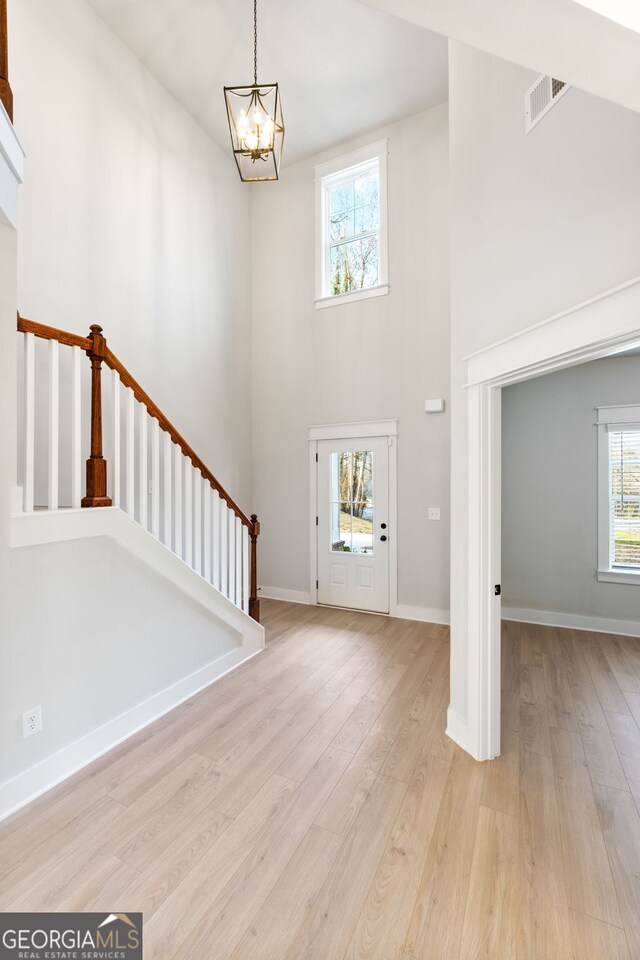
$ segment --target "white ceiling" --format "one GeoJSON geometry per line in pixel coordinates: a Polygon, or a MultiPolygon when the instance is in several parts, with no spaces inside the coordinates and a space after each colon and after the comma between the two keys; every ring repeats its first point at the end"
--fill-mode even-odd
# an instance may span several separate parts
{"type": "MultiPolygon", "coordinates": [[[[258,0],[258,80],[280,84],[286,130],[283,163],[291,162],[376,127],[447,100],[447,40],[410,23],[351,0],[258,0]]],[[[222,91],[223,85],[242,85],[253,81],[253,5],[251,0],[87,0],[96,11],[187,110],[222,145],[227,145],[228,131],[222,91]]]]}
{"type": "Polygon", "coordinates": [[[640,34],[627,27],[632,22],[627,13],[624,26],[615,21],[616,15],[622,21],[623,9],[632,5],[637,10],[640,0],[531,0],[359,0],[363,5],[384,11],[512,62],[561,79],[581,89],[640,112],[640,34]],[[606,11],[606,18],[592,8],[606,11]]]}

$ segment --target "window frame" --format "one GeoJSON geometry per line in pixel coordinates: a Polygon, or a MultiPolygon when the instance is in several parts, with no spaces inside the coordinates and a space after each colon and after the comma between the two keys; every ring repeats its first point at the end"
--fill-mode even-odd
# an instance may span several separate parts
{"type": "Polygon", "coordinates": [[[387,140],[384,139],[315,167],[316,225],[316,286],[315,307],[320,309],[388,294],[389,290],[388,273],[387,167],[387,140]],[[379,225],[377,231],[372,231],[368,234],[378,233],[378,283],[374,286],[339,294],[328,294],[330,273],[330,256],[331,242],[328,232],[328,214],[327,201],[329,188],[348,182],[355,177],[359,169],[374,164],[378,165],[379,185],[379,225]]]}
{"type": "Polygon", "coordinates": [[[596,423],[598,430],[598,559],[596,575],[599,581],[640,585],[640,569],[628,568],[612,565],[611,549],[610,476],[609,432],[628,431],[640,431],[640,404],[615,405],[596,407],[596,423]]]}

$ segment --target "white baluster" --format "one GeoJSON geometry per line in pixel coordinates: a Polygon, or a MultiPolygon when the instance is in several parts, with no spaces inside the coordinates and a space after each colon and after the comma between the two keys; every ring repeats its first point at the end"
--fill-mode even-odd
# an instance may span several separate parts
{"type": "Polygon", "coordinates": [[[72,355],[72,402],[71,443],[71,507],[76,508],[81,507],[82,491],[82,462],[81,439],[81,372],[82,353],[80,347],[71,347],[72,355]]]}
{"type": "Polygon", "coordinates": [[[132,388],[127,388],[126,433],[126,459],[125,466],[126,488],[126,512],[133,518],[135,518],[135,403],[136,403],[134,394],[132,388]]]}
{"type": "Polygon", "coordinates": [[[59,460],[59,343],[55,340],[49,340],[49,434],[48,457],[48,509],[57,511],[59,504],[59,478],[58,474],[59,460]]]}
{"type": "Polygon", "coordinates": [[[25,419],[24,423],[25,435],[24,460],[24,512],[32,512],[34,505],[34,479],[35,415],[35,338],[33,334],[24,333],[24,411],[25,419]]]}
{"type": "Polygon", "coordinates": [[[184,504],[185,514],[184,518],[185,536],[185,543],[184,560],[191,566],[193,563],[193,512],[192,508],[193,476],[194,470],[190,459],[184,456],[184,504]]]}
{"type": "Polygon", "coordinates": [[[164,506],[163,537],[163,542],[170,550],[172,545],[172,442],[169,433],[163,432],[163,484],[164,506]]]}
{"type": "Polygon", "coordinates": [[[203,478],[203,529],[204,533],[203,540],[203,576],[209,582],[211,582],[212,553],[211,548],[211,499],[212,489],[208,480],[203,478]]]}
{"type": "Polygon", "coordinates": [[[147,528],[148,516],[148,446],[147,442],[148,420],[148,413],[145,405],[141,403],[138,405],[139,417],[139,521],[143,527],[147,528]]]}
{"type": "Polygon", "coordinates": [[[231,509],[227,509],[227,515],[228,537],[228,586],[227,595],[229,599],[235,602],[235,574],[236,570],[235,565],[235,514],[231,509]]]}
{"type": "Polygon", "coordinates": [[[219,528],[220,550],[220,591],[227,596],[228,580],[228,522],[227,518],[228,510],[225,500],[220,499],[220,523],[219,528]]]}
{"type": "Polygon", "coordinates": [[[217,490],[212,490],[212,582],[214,587],[219,590],[221,589],[221,568],[220,564],[221,552],[221,537],[220,533],[221,529],[221,504],[220,497],[217,490]]]}
{"type": "Polygon", "coordinates": [[[151,527],[150,529],[153,536],[159,539],[160,521],[160,427],[157,419],[151,418],[151,527]]]}
{"type": "Polygon", "coordinates": [[[194,469],[194,551],[193,566],[196,572],[201,574],[202,570],[202,476],[199,470],[194,469]]]}
{"type": "Polygon", "coordinates": [[[243,526],[240,518],[235,516],[235,549],[236,561],[235,584],[235,594],[234,601],[237,606],[242,606],[242,532],[243,526]]]}
{"type": "Polygon", "coordinates": [[[183,534],[182,525],[183,506],[182,485],[183,463],[183,455],[180,447],[176,445],[174,448],[174,461],[175,469],[174,473],[175,483],[174,506],[174,551],[180,558],[184,558],[183,534]]]}
{"type": "Polygon", "coordinates": [[[242,608],[244,612],[248,614],[249,608],[249,594],[250,580],[249,557],[249,535],[248,528],[242,523],[242,563],[243,575],[242,608]]]}
{"type": "Polygon", "coordinates": [[[113,492],[112,499],[113,505],[119,507],[121,498],[121,427],[120,412],[121,384],[119,374],[113,370],[112,389],[113,429],[113,452],[112,456],[113,476],[112,488],[113,492]]]}

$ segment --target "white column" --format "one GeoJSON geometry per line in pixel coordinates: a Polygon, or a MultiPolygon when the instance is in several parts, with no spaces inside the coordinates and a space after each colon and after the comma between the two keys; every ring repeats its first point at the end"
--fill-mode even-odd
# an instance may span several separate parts
{"type": "Polygon", "coordinates": [[[221,590],[221,567],[220,563],[221,553],[221,504],[220,497],[217,490],[212,490],[212,583],[215,588],[221,590]]]}
{"type": "Polygon", "coordinates": [[[139,418],[139,522],[146,530],[148,521],[148,444],[147,440],[148,420],[148,413],[145,405],[141,403],[138,404],[139,418]]]}
{"type": "Polygon", "coordinates": [[[175,484],[174,505],[174,551],[180,558],[184,559],[183,531],[182,527],[183,505],[182,480],[183,474],[183,455],[180,447],[176,445],[174,448],[174,464],[175,468],[174,475],[175,484]]]}
{"type": "Polygon", "coordinates": [[[57,511],[59,504],[59,343],[55,340],[49,340],[49,417],[48,464],[48,509],[57,511]]]}
{"type": "Polygon", "coordinates": [[[151,418],[151,426],[151,524],[150,531],[154,537],[159,538],[160,522],[160,427],[157,419],[151,418]]]}
{"type": "Polygon", "coordinates": [[[164,432],[163,435],[163,495],[164,499],[163,542],[170,550],[172,546],[172,442],[169,433],[164,432]]]}
{"type": "Polygon", "coordinates": [[[120,506],[121,494],[121,431],[120,410],[121,384],[119,374],[113,370],[112,387],[113,432],[113,446],[112,465],[113,473],[112,492],[113,490],[112,501],[114,506],[120,506]]]}
{"type": "Polygon", "coordinates": [[[82,461],[81,438],[81,374],[82,352],[79,347],[71,347],[72,353],[72,402],[71,443],[70,447],[71,451],[71,506],[78,509],[81,505],[82,491],[82,461]]]}
{"type": "Polygon", "coordinates": [[[135,517],[135,397],[132,388],[127,388],[126,431],[126,454],[125,471],[126,493],[126,512],[134,519],[135,517]]]}
{"type": "Polygon", "coordinates": [[[242,608],[244,612],[248,614],[249,610],[250,576],[250,566],[249,535],[248,528],[242,523],[242,567],[243,573],[242,582],[243,586],[242,593],[242,608]]]}
{"type": "Polygon", "coordinates": [[[191,566],[193,563],[193,514],[192,505],[193,483],[193,474],[194,472],[191,460],[184,456],[184,531],[185,535],[184,542],[184,560],[191,566]]]}
{"type": "Polygon", "coordinates": [[[203,495],[204,499],[203,506],[203,576],[209,582],[211,582],[212,557],[211,542],[211,499],[212,489],[209,481],[203,478],[203,495]]]}
{"type": "Polygon", "coordinates": [[[35,426],[35,338],[32,334],[24,333],[24,408],[25,416],[24,427],[25,431],[24,464],[24,512],[32,512],[34,505],[34,468],[35,426]]]}

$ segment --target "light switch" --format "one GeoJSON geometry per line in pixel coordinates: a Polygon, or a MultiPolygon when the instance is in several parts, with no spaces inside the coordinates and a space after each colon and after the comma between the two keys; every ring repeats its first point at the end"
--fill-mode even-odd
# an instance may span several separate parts
{"type": "Polygon", "coordinates": [[[436,507],[428,507],[428,520],[435,521],[439,521],[441,518],[441,513],[440,508],[436,507]]]}

